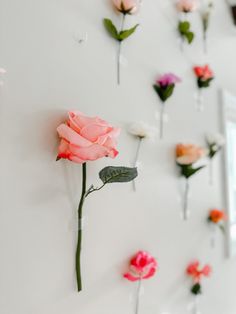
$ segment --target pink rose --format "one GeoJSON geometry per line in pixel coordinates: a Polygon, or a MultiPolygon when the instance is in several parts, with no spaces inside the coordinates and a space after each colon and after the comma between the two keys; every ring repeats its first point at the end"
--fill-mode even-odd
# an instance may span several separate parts
{"type": "Polygon", "coordinates": [[[93,161],[103,157],[108,157],[115,158],[119,152],[116,149],[116,138],[119,136],[120,130],[119,128],[115,128],[110,125],[105,121],[97,117],[87,117],[79,112],[68,112],[69,119],[58,127],[57,131],[61,140],[59,147],[58,159],[64,158],[72,161],[78,163],[84,163],[88,161],[93,161]]]}
{"type": "Polygon", "coordinates": [[[113,3],[116,9],[120,12],[124,14],[133,14],[137,12],[140,4],[140,1],[138,0],[113,0],[113,3]]]}
{"type": "Polygon", "coordinates": [[[144,251],[140,251],[131,259],[130,264],[130,271],[124,275],[125,278],[131,281],[135,281],[143,279],[147,279],[151,277],[155,274],[157,267],[157,262],[154,257],[153,257],[148,253],[144,251]]]}
{"type": "Polygon", "coordinates": [[[198,7],[198,1],[196,0],[179,0],[177,3],[177,7],[178,11],[182,12],[187,13],[195,11],[198,7]]]}

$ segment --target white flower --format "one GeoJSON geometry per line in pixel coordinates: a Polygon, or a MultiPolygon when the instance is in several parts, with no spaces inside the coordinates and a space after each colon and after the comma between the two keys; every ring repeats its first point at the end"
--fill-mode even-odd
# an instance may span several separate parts
{"type": "Polygon", "coordinates": [[[213,145],[220,148],[225,145],[225,139],[223,135],[219,133],[208,133],[206,136],[207,143],[210,145],[213,145]]]}
{"type": "Polygon", "coordinates": [[[141,121],[139,122],[135,122],[129,125],[128,132],[134,136],[138,137],[142,139],[147,138],[147,139],[151,139],[155,138],[158,132],[157,129],[141,121]]]}

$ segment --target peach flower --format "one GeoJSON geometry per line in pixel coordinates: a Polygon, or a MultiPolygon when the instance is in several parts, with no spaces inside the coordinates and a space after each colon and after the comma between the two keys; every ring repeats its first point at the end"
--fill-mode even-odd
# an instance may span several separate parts
{"type": "Polygon", "coordinates": [[[209,218],[212,222],[217,224],[218,223],[223,220],[226,220],[226,216],[224,212],[220,210],[216,209],[212,209],[209,214],[209,218]]]}
{"type": "Polygon", "coordinates": [[[179,163],[181,165],[190,165],[196,162],[200,159],[205,155],[205,150],[202,148],[196,145],[190,144],[178,144],[176,147],[176,157],[177,163],[179,163]]]}
{"type": "Polygon", "coordinates": [[[57,131],[61,140],[59,147],[58,159],[64,158],[77,163],[84,163],[88,161],[92,161],[104,157],[108,157],[115,158],[119,152],[116,149],[116,139],[120,132],[120,128],[114,128],[105,121],[97,117],[88,117],[79,112],[68,112],[69,119],[58,127],[57,131]]]}
{"type": "Polygon", "coordinates": [[[138,11],[140,3],[140,1],[138,0],[113,0],[113,3],[116,9],[120,12],[124,14],[134,14],[138,11]]]}
{"type": "Polygon", "coordinates": [[[189,13],[195,11],[198,7],[198,1],[196,0],[180,0],[178,1],[176,6],[177,6],[178,11],[186,13],[189,13]]]}

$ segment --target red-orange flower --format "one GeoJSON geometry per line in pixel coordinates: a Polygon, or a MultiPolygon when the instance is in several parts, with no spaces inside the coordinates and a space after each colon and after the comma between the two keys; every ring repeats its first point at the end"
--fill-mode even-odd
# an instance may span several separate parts
{"type": "Polygon", "coordinates": [[[210,265],[205,265],[205,266],[201,268],[200,266],[200,262],[197,260],[189,264],[186,270],[187,275],[191,276],[193,279],[194,283],[200,283],[202,277],[209,277],[212,271],[212,269],[210,265]]]}
{"type": "Polygon", "coordinates": [[[216,224],[224,220],[226,220],[226,216],[224,212],[220,210],[216,209],[212,209],[209,214],[209,220],[212,222],[216,224]]]}
{"type": "Polygon", "coordinates": [[[206,66],[195,66],[193,69],[196,76],[202,80],[208,80],[213,78],[214,76],[213,72],[208,65],[204,65],[206,66]]]}

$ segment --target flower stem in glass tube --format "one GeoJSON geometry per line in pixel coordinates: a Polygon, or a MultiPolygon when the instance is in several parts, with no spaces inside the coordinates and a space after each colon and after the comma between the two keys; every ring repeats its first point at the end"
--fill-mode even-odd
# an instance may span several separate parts
{"type": "Polygon", "coordinates": [[[188,219],[188,204],[189,188],[189,181],[186,177],[185,182],[184,192],[183,199],[183,219],[186,220],[188,219]]]}
{"type": "Polygon", "coordinates": [[[160,118],[160,139],[163,139],[163,133],[164,117],[164,111],[165,107],[164,103],[161,103],[160,118]]]}
{"type": "Polygon", "coordinates": [[[197,92],[196,99],[196,110],[200,112],[204,110],[203,100],[202,89],[200,88],[199,87],[197,92]]]}
{"type": "MultiPolygon", "coordinates": [[[[143,138],[139,136],[138,137],[138,142],[136,151],[134,160],[133,165],[135,167],[137,167],[137,164],[139,156],[141,145],[143,138]]],[[[133,191],[136,192],[136,183],[134,179],[132,182],[133,187],[133,191]]]]}
{"type": "Polygon", "coordinates": [[[211,158],[209,161],[209,185],[211,185],[212,186],[214,181],[213,174],[213,161],[211,158]]]}
{"type": "Polygon", "coordinates": [[[135,310],[135,314],[138,314],[139,312],[139,305],[140,297],[141,287],[142,279],[140,278],[138,282],[137,292],[136,299],[135,310]]]}
{"type": "MultiPolygon", "coordinates": [[[[121,57],[121,51],[122,41],[119,41],[118,51],[117,64],[117,82],[119,86],[120,84],[120,73],[121,57]]],[[[122,14],[121,30],[119,31],[123,31],[124,27],[125,19],[125,14],[122,14]]]]}

